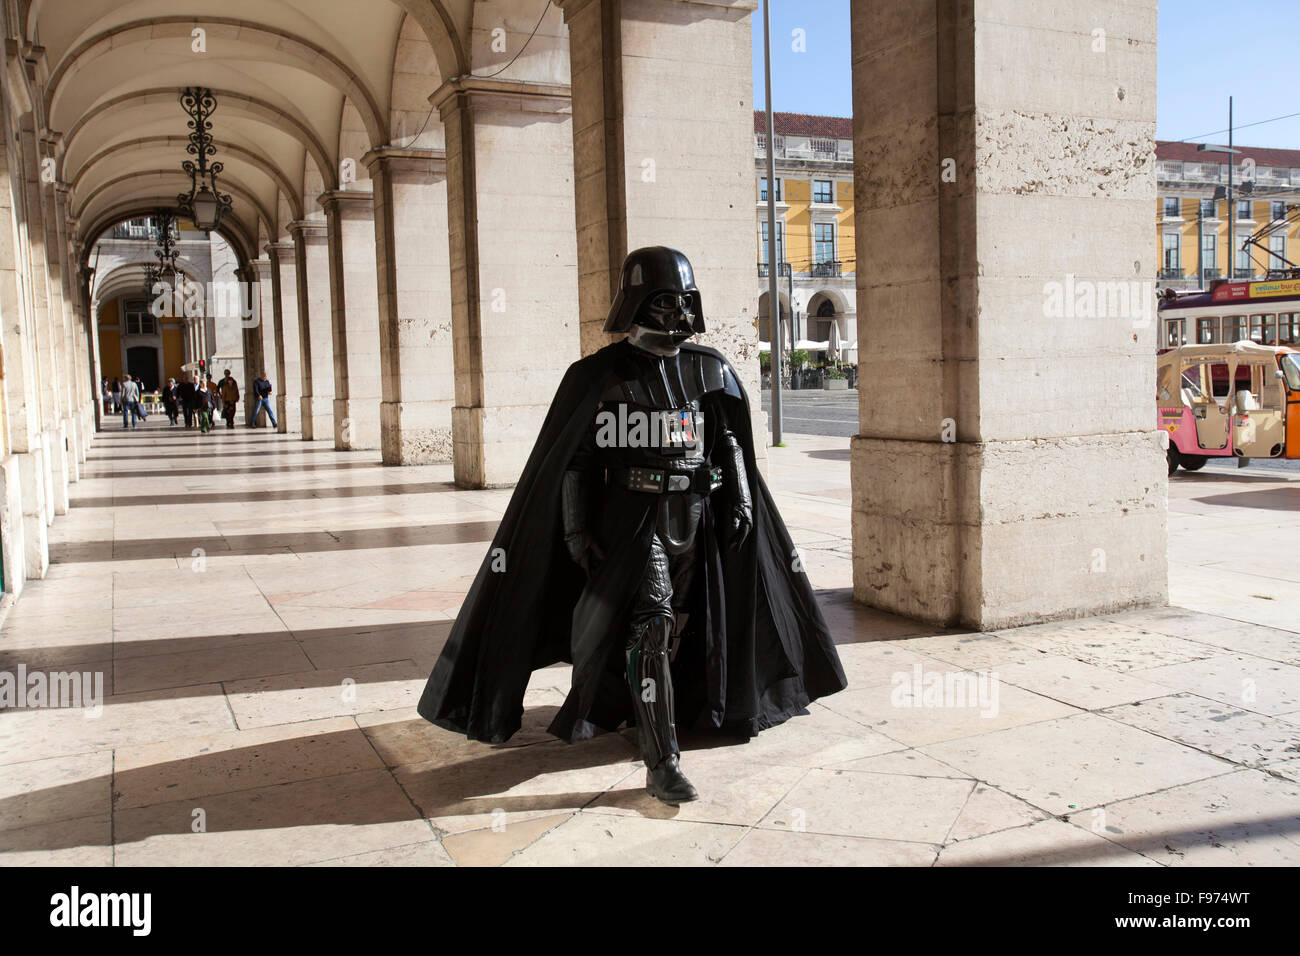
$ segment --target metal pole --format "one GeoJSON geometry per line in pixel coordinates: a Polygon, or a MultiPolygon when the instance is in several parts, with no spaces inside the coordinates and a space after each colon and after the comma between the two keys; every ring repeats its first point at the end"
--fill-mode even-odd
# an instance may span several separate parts
{"type": "Polygon", "coordinates": [[[782,408],[781,399],[783,339],[777,275],[780,265],[776,254],[777,244],[775,207],[774,121],[772,107],[769,0],[763,1],[765,107],[766,119],[767,194],[769,306],[769,326],[773,331],[771,337],[771,408],[772,442],[774,446],[782,445],[782,408]]]}
{"type": "Polygon", "coordinates": [[[1235,201],[1233,189],[1233,168],[1234,162],[1232,150],[1233,143],[1232,128],[1232,98],[1230,95],[1229,102],[1228,152],[1227,156],[1228,168],[1227,193],[1228,205],[1229,261],[1228,268],[1230,281],[1235,279],[1236,238],[1235,233],[1235,201]]]}

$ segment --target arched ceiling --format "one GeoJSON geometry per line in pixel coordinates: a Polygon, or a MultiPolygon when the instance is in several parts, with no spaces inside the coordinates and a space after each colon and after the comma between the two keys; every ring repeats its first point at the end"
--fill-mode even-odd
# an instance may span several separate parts
{"type": "MultiPolygon", "coordinates": [[[[77,219],[77,239],[87,245],[118,218],[175,206],[176,195],[190,188],[181,168],[188,139],[187,118],[178,101],[185,86],[210,87],[218,99],[212,129],[222,170],[218,185],[234,199],[233,220],[225,231],[242,256],[258,256],[258,236],[283,237],[287,220],[320,214],[312,202],[316,190],[337,188],[341,139],[347,155],[404,138],[416,124],[420,104],[447,78],[469,72],[474,0],[133,0],[33,0],[25,4],[27,41],[44,49],[40,112],[56,146],[56,177],[70,187],[69,210],[77,219]]],[[[510,0],[488,1],[487,7],[513,6],[510,0]]]]}

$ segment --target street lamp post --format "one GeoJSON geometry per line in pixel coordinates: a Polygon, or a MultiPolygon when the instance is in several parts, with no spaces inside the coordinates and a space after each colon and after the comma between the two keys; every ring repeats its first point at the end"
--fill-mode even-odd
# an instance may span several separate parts
{"type": "MultiPolygon", "coordinates": [[[[1232,148],[1232,97],[1229,96],[1229,107],[1228,147],[1205,144],[1197,145],[1198,152],[1222,153],[1227,154],[1227,186],[1225,194],[1228,207],[1228,231],[1229,261],[1227,267],[1228,280],[1235,279],[1235,197],[1233,185],[1234,161],[1232,157],[1241,152],[1232,148]]],[[[1202,272],[1202,286],[1204,286],[1204,278],[1202,272]]],[[[1214,198],[1218,199],[1218,189],[1214,198]]]]}
{"type": "Polygon", "coordinates": [[[763,7],[764,43],[764,80],[765,84],[767,201],[768,242],[767,249],[769,289],[769,326],[771,330],[771,396],[772,442],[775,447],[783,444],[781,392],[783,340],[778,288],[778,271],[780,267],[776,252],[777,248],[775,208],[774,123],[773,117],[771,83],[770,22],[769,0],[764,0],[763,7]]]}

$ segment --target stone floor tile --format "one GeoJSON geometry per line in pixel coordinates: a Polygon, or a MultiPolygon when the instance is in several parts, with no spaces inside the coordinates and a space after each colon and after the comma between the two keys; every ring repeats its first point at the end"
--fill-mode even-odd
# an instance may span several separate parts
{"type": "Polygon", "coordinates": [[[1056,816],[1228,772],[1232,766],[1214,757],[1099,715],[1085,713],[961,739],[921,746],[919,750],[1056,816]]]}
{"type": "Polygon", "coordinates": [[[578,813],[509,859],[506,866],[707,866],[717,864],[747,832],[740,827],[592,813],[578,813]]]}
{"type": "Polygon", "coordinates": [[[932,845],[804,832],[754,829],[747,832],[744,837],[719,863],[725,867],[810,867],[843,866],[861,867],[906,866],[926,867],[933,864],[939,848],[932,845]]]}
{"type": "Polygon", "coordinates": [[[941,844],[966,803],[973,786],[970,780],[933,777],[906,777],[898,775],[830,770],[811,770],[758,825],[762,828],[800,832],[809,832],[933,844],[941,844]]]}
{"type": "Polygon", "coordinates": [[[936,866],[1088,866],[1159,866],[1155,861],[1117,845],[1082,828],[1056,819],[1048,819],[1036,823],[950,844],[942,848],[936,866]]]}

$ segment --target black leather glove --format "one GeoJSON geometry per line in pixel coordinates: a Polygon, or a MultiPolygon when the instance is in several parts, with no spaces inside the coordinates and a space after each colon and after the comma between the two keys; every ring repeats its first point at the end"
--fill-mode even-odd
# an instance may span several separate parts
{"type": "Polygon", "coordinates": [[[728,429],[724,428],[718,438],[716,455],[728,484],[732,502],[731,512],[727,524],[727,534],[729,546],[732,550],[740,550],[753,528],[753,509],[743,451],[733,433],[728,429]]]}
{"type": "Polygon", "coordinates": [[[586,529],[586,473],[579,470],[569,470],[564,473],[562,485],[562,516],[565,544],[571,558],[576,563],[590,576],[593,572],[595,563],[604,559],[605,555],[599,545],[586,529]]]}

